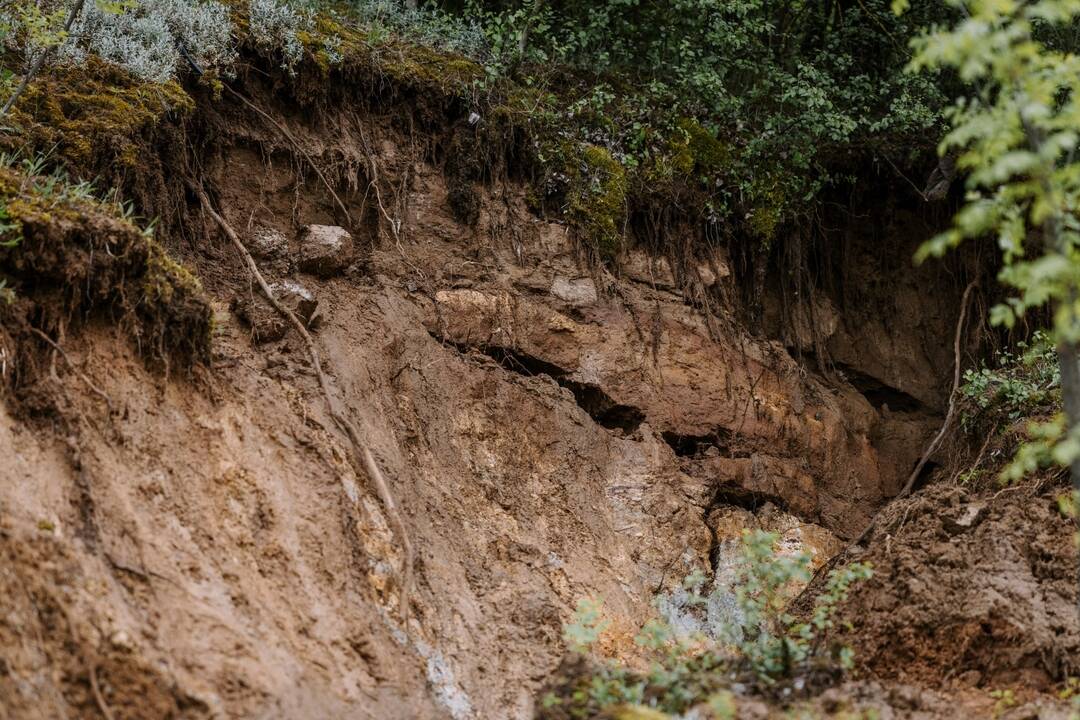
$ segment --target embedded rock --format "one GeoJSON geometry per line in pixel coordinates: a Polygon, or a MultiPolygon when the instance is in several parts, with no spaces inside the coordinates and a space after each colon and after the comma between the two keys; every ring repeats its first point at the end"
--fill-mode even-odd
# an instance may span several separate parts
{"type": "Polygon", "coordinates": [[[550,290],[555,297],[571,305],[578,306],[594,304],[597,300],[597,293],[595,284],[591,278],[584,278],[570,279],[560,276],[556,276],[553,281],[550,290]]]}
{"type": "Polygon", "coordinates": [[[339,274],[352,262],[354,246],[351,234],[341,226],[307,225],[301,233],[298,266],[301,271],[326,278],[339,274]]]}
{"type": "Polygon", "coordinates": [[[676,285],[674,274],[667,258],[646,252],[640,249],[635,249],[626,253],[620,262],[620,270],[625,276],[633,281],[656,287],[660,289],[673,290],[676,285]]]}
{"type": "Polygon", "coordinates": [[[270,261],[279,261],[287,258],[289,247],[288,238],[279,230],[268,227],[262,227],[251,232],[247,238],[246,245],[249,251],[255,258],[270,261]]]}
{"type": "MultiPolygon", "coordinates": [[[[283,338],[289,326],[289,322],[278,313],[261,294],[240,296],[233,301],[233,310],[251,329],[253,340],[258,343],[272,342],[283,338]]],[[[300,283],[292,280],[270,283],[271,290],[278,301],[297,316],[306,325],[310,324],[318,307],[318,302],[313,293],[300,283]]]]}

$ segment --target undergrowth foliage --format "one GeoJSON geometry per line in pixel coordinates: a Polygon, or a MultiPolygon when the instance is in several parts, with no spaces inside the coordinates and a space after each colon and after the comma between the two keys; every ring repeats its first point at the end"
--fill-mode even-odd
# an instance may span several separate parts
{"type": "Polygon", "coordinates": [[[984,464],[997,467],[997,479],[1001,482],[1014,482],[1040,471],[1056,471],[1059,465],[1056,448],[1061,435],[1061,371],[1056,349],[1049,332],[1037,330],[1028,341],[1019,341],[1014,348],[1000,351],[992,364],[966,370],[960,390],[960,428],[968,434],[982,438],[986,448],[995,445],[988,459],[985,451],[979,454],[973,465],[957,477],[964,483],[977,482],[985,473],[984,464]]]}
{"type": "MultiPolygon", "coordinates": [[[[948,0],[966,13],[955,26],[935,29],[916,39],[912,71],[951,69],[971,86],[948,112],[951,128],[940,144],[940,153],[955,153],[958,167],[967,173],[967,196],[950,229],[924,244],[918,258],[941,254],[967,240],[991,236],[1001,252],[1002,266],[998,279],[1012,294],[991,310],[991,322],[1011,328],[1028,312],[1049,306],[1053,322],[1027,357],[1021,373],[977,373],[968,379],[969,396],[1004,408],[1017,419],[1060,385],[1060,409],[1030,422],[1013,458],[1001,473],[1004,480],[1018,480],[1050,465],[1069,469],[1075,491],[1062,508],[1075,514],[1075,500],[1080,491],[1080,233],[1076,210],[1080,207],[1080,163],[1075,159],[1080,140],[1076,122],[1080,114],[1080,55],[1054,47],[1047,39],[1075,31],[1080,5],[1074,0],[1037,0],[1021,3],[980,0],[948,0]],[[1059,371],[1054,374],[1049,346],[1053,345],[1059,371]]],[[[901,12],[909,3],[897,0],[896,9],[901,12]]]]}
{"type": "Polygon", "coordinates": [[[46,46],[57,46],[56,63],[79,64],[91,53],[148,82],[163,83],[187,73],[190,65],[228,80],[237,59],[237,47],[249,41],[291,73],[308,56],[326,72],[356,53],[369,53],[391,77],[428,72],[429,61],[436,60],[435,79],[475,108],[481,132],[497,136],[525,127],[538,169],[534,204],[565,217],[598,259],[612,262],[626,245],[628,232],[656,245],[665,243],[664,228],[681,218],[697,224],[704,236],[740,234],[767,252],[786,224],[808,213],[820,189],[847,179],[843,166],[857,153],[882,153],[904,165],[911,148],[925,148],[926,130],[937,123],[944,97],[934,81],[900,72],[909,55],[905,44],[919,26],[948,16],[948,9],[931,3],[898,19],[883,0],[791,4],[774,0],[684,0],[660,4],[626,0],[563,2],[448,0],[417,5],[395,0],[357,0],[348,4],[294,0],[89,0],[69,33],[59,27],[73,0],[39,0],[26,4],[10,2],[0,8],[10,79],[46,46]],[[400,41],[444,54],[416,63],[401,53],[400,41]]]}
{"type": "Polygon", "coordinates": [[[978,431],[999,432],[1022,420],[1053,415],[1060,407],[1060,368],[1052,338],[1043,330],[1037,330],[1029,341],[1019,341],[1014,349],[1006,349],[998,353],[992,366],[985,365],[965,371],[959,391],[963,402],[960,415],[962,429],[972,432],[978,431]]]}
{"type": "MultiPolygon", "coordinates": [[[[683,713],[698,703],[737,704],[728,689],[737,684],[744,688],[756,686],[768,693],[772,688],[786,694],[823,681],[832,681],[838,673],[853,666],[851,648],[830,646],[828,638],[836,608],[846,599],[853,584],[872,576],[871,566],[857,562],[832,571],[808,618],[795,618],[786,611],[792,596],[792,585],[809,581],[810,557],[804,553],[785,555],[777,553],[777,534],[760,531],[745,531],[740,546],[741,562],[731,586],[719,585],[706,592],[707,578],[699,572],[686,578],[678,592],[682,605],[702,612],[721,595],[733,596],[736,610],[728,623],[712,634],[682,632],[665,619],[662,601],[658,608],[660,617],[648,622],[634,640],[650,661],[647,673],[613,661],[600,662],[574,681],[574,686],[550,692],[542,701],[547,710],[560,710],[560,717],[591,717],[609,707],[621,704],[644,705],[668,713],[683,713]]],[[[564,636],[571,650],[587,654],[610,627],[600,602],[592,599],[580,602],[574,621],[566,626],[564,636]]]]}

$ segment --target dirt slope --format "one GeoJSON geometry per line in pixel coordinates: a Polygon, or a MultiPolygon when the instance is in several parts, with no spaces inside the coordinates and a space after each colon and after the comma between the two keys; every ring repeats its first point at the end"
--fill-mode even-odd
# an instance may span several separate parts
{"type": "Polygon", "coordinates": [[[1014,685],[1033,690],[1052,691],[1063,679],[1080,674],[1080,623],[1077,616],[1076,556],[1073,541],[1074,525],[1059,512],[1056,500],[1066,489],[1057,485],[1017,486],[985,492],[944,482],[889,507],[861,558],[874,563],[877,575],[857,590],[843,615],[853,624],[847,640],[860,649],[863,666],[876,676],[943,687],[957,681],[992,689],[1014,685]]]}
{"type": "MultiPolygon", "coordinates": [[[[234,310],[258,300],[236,257],[194,208],[187,221],[201,242],[188,256],[216,309],[212,368],[165,376],[147,369],[125,337],[105,323],[92,323],[64,341],[70,360],[108,397],[111,408],[60,358],[40,382],[59,399],[52,415],[33,414],[7,397],[0,420],[0,651],[0,696],[10,717],[231,717],[526,718],[535,693],[563,657],[561,630],[579,598],[597,596],[630,627],[646,618],[652,596],[695,568],[708,567],[716,505],[773,503],[818,531],[850,538],[902,484],[938,420],[929,392],[950,370],[935,361],[942,353],[903,322],[875,328],[874,356],[861,366],[857,348],[847,348],[844,362],[864,383],[820,379],[794,360],[782,343],[750,335],[729,303],[707,316],[683,294],[666,259],[631,254],[615,276],[585,266],[563,226],[529,214],[517,188],[483,191],[479,227],[461,226],[448,211],[446,183],[437,167],[395,156],[400,146],[389,133],[375,144],[388,167],[409,165],[406,234],[358,230],[349,269],[322,279],[295,269],[296,235],[303,224],[332,222],[332,210],[319,189],[297,190],[293,164],[267,161],[256,137],[236,138],[209,158],[206,176],[225,215],[249,240],[276,229],[289,243],[282,259],[263,263],[271,281],[300,281],[321,303],[315,338],[329,373],[392,487],[416,551],[416,579],[406,625],[398,603],[403,561],[400,540],[368,480],[353,473],[343,439],[333,430],[302,347],[294,336],[260,344],[234,310]]],[[[726,255],[718,249],[696,272],[705,287],[734,282],[726,255]]],[[[837,346],[859,342],[861,321],[835,302],[837,346]]],[[[373,211],[362,185],[342,193],[357,218],[373,211]]],[[[954,319],[943,314],[924,323],[947,329],[954,319]]],[[[912,274],[893,287],[907,292],[919,280],[912,274]]],[[[318,134],[296,124],[301,143],[318,134]]]]}

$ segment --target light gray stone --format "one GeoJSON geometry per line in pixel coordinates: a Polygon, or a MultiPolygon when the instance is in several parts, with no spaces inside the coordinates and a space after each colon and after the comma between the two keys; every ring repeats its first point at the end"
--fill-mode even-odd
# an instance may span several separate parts
{"type": "Polygon", "coordinates": [[[344,271],[353,260],[354,243],[351,234],[342,227],[323,225],[308,225],[301,231],[298,267],[302,271],[322,277],[331,277],[344,271]]]}
{"type": "Polygon", "coordinates": [[[253,256],[260,259],[275,260],[286,258],[290,244],[285,234],[274,228],[264,227],[253,230],[248,236],[246,245],[253,256]]]}
{"type": "MultiPolygon", "coordinates": [[[[261,294],[240,296],[233,304],[233,308],[239,317],[250,326],[254,341],[258,343],[272,342],[283,338],[290,325],[288,320],[280,315],[261,294]]],[[[291,311],[306,325],[311,325],[318,307],[318,302],[313,293],[300,283],[292,280],[285,280],[269,284],[276,299],[285,307],[291,311]]]]}
{"type": "Polygon", "coordinates": [[[588,278],[569,279],[561,276],[556,276],[553,281],[550,290],[554,296],[570,304],[578,306],[592,304],[597,301],[597,293],[595,285],[592,279],[588,278]]]}

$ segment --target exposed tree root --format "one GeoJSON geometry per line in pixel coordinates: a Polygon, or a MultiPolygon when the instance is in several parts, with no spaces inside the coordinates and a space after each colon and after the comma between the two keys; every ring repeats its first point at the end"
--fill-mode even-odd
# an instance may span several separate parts
{"type": "Polygon", "coordinates": [[[224,232],[241,256],[271,306],[296,329],[304,342],[324,396],[329,414],[339,429],[348,436],[353,448],[354,467],[362,467],[375,487],[386,510],[395,525],[404,553],[404,567],[401,585],[400,602],[403,627],[408,627],[409,594],[411,590],[413,567],[413,548],[408,532],[393,496],[367,445],[363,442],[356,427],[341,409],[328,379],[322,368],[314,341],[304,324],[296,315],[278,301],[259,269],[255,261],[231,226],[213,207],[203,188],[188,180],[187,185],[198,198],[203,208],[224,232]]]}
{"type": "MultiPolygon", "coordinates": [[[[895,501],[910,495],[923,469],[944,438],[954,418],[956,407],[956,397],[959,387],[961,375],[961,344],[967,313],[970,295],[977,285],[977,281],[971,281],[966,287],[961,300],[961,307],[954,338],[954,375],[945,418],[939,431],[927,447],[903,488],[891,501],[895,501]]],[[[880,511],[856,539],[824,565],[818,572],[829,572],[840,558],[846,555],[850,549],[863,543],[875,529],[880,511]]]]}
{"type": "Polygon", "coordinates": [[[102,694],[97,676],[97,669],[95,664],[89,665],[89,676],[91,687],[97,706],[104,717],[108,720],[114,720],[114,716],[111,711],[102,694]]]}
{"type": "Polygon", "coordinates": [[[928,460],[938,448],[954,418],[956,406],[956,394],[959,388],[961,373],[961,342],[970,296],[977,283],[973,280],[966,287],[961,300],[961,307],[954,338],[954,372],[953,383],[949,398],[946,416],[941,428],[938,433],[927,447],[897,498],[902,498],[911,493],[918,478],[928,460]]]}
{"type": "Polygon", "coordinates": [[[226,84],[225,88],[243,103],[273,125],[293,146],[299,153],[303,155],[326,188],[343,214],[351,229],[353,225],[353,220],[345,205],[312,157],[301,146],[288,129],[256,104],[238,91],[226,84]]]}

